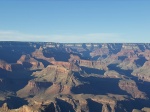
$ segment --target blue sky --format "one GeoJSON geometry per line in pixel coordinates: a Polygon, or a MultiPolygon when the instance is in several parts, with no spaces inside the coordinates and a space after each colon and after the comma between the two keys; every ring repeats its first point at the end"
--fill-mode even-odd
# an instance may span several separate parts
{"type": "Polygon", "coordinates": [[[89,0],[0,0],[0,41],[17,41],[37,41],[60,42],[95,42],[102,42],[106,43],[115,42],[142,42],[146,43],[150,42],[150,1],[148,0],[89,0]]]}

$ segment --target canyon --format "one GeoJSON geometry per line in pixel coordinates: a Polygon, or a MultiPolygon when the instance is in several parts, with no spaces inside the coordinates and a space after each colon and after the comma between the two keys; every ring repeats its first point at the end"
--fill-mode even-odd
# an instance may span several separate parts
{"type": "Polygon", "coordinates": [[[0,112],[150,112],[150,68],[150,43],[64,43],[42,42],[17,42],[1,41],[0,44],[0,112]]]}

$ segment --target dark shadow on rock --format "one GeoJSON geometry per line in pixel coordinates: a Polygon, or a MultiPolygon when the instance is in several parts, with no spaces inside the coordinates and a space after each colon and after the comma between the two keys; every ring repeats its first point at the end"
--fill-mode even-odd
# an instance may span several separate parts
{"type": "Polygon", "coordinates": [[[131,74],[133,70],[124,70],[119,67],[117,67],[117,64],[111,64],[109,65],[108,66],[109,70],[114,70],[120,74],[127,76],[131,76],[131,74]]]}
{"type": "Polygon", "coordinates": [[[10,74],[12,73],[9,71],[3,70],[5,69],[0,68],[0,78],[7,78],[7,75],[10,74]]]}
{"type": "Polygon", "coordinates": [[[149,100],[135,99],[134,100],[124,101],[119,101],[118,104],[119,102],[122,106],[123,104],[123,106],[127,111],[128,112],[132,112],[133,109],[139,109],[140,110],[144,107],[150,107],[150,100],[149,100]]]}
{"type": "Polygon", "coordinates": [[[150,98],[150,91],[149,86],[150,88],[150,82],[148,82],[140,80],[135,80],[139,90],[146,93],[147,97],[150,98]]]}
{"type": "Polygon", "coordinates": [[[32,67],[32,64],[31,64],[27,62],[23,62],[23,67],[26,69],[28,69],[32,67]]]}
{"type": "Polygon", "coordinates": [[[36,72],[34,71],[21,70],[15,71],[9,72],[11,71],[0,70],[0,78],[4,79],[3,80],[2,85],[4,86],[0,86],[1,91],[2,90],[6,90],[16,92],[21,89],[26,85],[27,85],[28,81],[34,78],[35,77],[31,76],[33,72],[36,72]]]}
{"type": "Polygon", "coordinates": [[[107,105],[108,110],[111,111],[111,109],[110,105],[107,105]]]}
{"type": "Polygon", "coordinates": [[[144,44],[139,45],[138,43],[138,46],[142,52],[143,51],[146,49],[143,45],[144,44]]]}
{"type": "Polygon", "coordinates": [[[19,58],[24,54],[28,54],[32,53],[35,49],[34,46],[30,46],[30,43],[28,42],[0,42],[0,45],[4,47],[1,47],[0,49],[0,53],[1,51],[0,58],[1,59],[9,63],[16,63],[19,58]]]}
{"type": "Polygon", "coordinates": [[[93,56],[91,60],[97,61],[98,60],[100,56],[94,56],[94,58],[93,56]]]}
{"type": "Polygon", "coordinates": [[[11,67],[12,71],[19,71],[17,70],[21,71],[24,71],[24,68],[22,64],[12,64],[11,67]]]}
{"type": "Polygon", "coordinates": [[[150,98],[150,89],[147,88],[150,87],[150,82],[143,81],[138,79],[138,77],[133,76],[132,74],[131,76],[132,70],[123,70],[120,68],[116,66],[118,65],[113,64],[108,66],[110,70],[114,70],[120,74],[127,75],[125,76],[131,77],[129,78],[135,81],[137,86],[139,90],[145,93],[146,93],[147,97],[150,98]]]}
{"type": "Polygon", "coordinates": [[[51,105],[46,106],[46,108],[41,112],[55,112],[55,108],[53,103],[49,104],[51,105]]]}
{"type": "Polygon", "coordinates": [[[10,110],[11,109],[16,109],[24,105],[27,105],[29,103],[27,101],[21,98],[17,97],[15,97],[11,96],[11,97],[5,100],[4,103],[8,103],[7,104],[10,110]]]}
{"type": "Polygon", "coordinates": [[[90,100],[92,99],[87,99],[89,110],[91,112],[101,112],[102,111],[102,107],[103,105],[97,102],[90,100]]]}
{"type": "Polygon", "coordinates": [[[0,106],[1,108],[4,103],[3,101],[0,101],[0,106]]]}
{"type": "Polygon", "coordinates": [[[141,66],[145,65],[143,64],[148,60],[144,57],[138,57],[140,58],[135,61],[136,65],[141,66]]]}
{"type": "Polygon", "coordinates": [[[127,93],[127,92],[120,89],[118,83],[119,83],[119,79],[108,78],[104,78],[92,77],[93,76],[89,77],[81,77],[80,74],[76,73],[73,75],[78,78],[81,82],[87,82],[82,85],[76,86],[78,87],[73,87],[71,91],[75,94],[82,94],[80,93],[87,94],[102,95],[107,95],[108,93],[117,94],[123,95],[127,95],[131,96],[131,95],[127,93]]]}
{"type": "Polygon", "coordinates": [[[86,50],[82,52],[82,59],[88,60],[86,59],[91,59],[90,52],[93,48],[93,46],[92,46],[89,48],[87,47],[85,43],[81,45],[83,46],[82,47],[86,50]]]}
{"type": "Polygon", "coordinates": [[[98,74],[102,75],[106,72],[103,70],[93,68],[83,67],[81,67],[82,71],[84,71],[88,74],[98,74]]]}
{"type": "Polygon", "coordinates": [[[37,61],[42,62],[45,68],[49,65],[50,65],[52,64],[47,61],[42,59],[39,59],[35,58],[37,61]]]}
{"type": "Polygon", "coordinates": [[[128,56],[118,56],[118,60],[124,61],[127,57],[128,56]]]}
{"type": "Polygon", "coordinates": [[[72,105],[67,102],[64,101],[59,99],[56,99],[58,105],[59,105],[61,112],[75,112],[75,110],[74,110],[72,105]]]}
{"type": "Polygon", "coordinates": [[[90,53],[90,52],[87,48],[85,51],[81,52],[79,52],[76,48],[74,49],[71,48],[71,53],[70,54],[76,55],[80,57],[80,59],[86,60],[91,58],[90,53]]]}
{"type": "Polygon", "coordinates": [[[112,54],[116,54],[121,51],[122,45],[121,43],[108,43],[107,45],[110,53],[112,54]]]}
{"type": "Polygon", "coordinates": [[[63,49],[59,48],[61,49],[49,48],[51,49],[45,49],[45,51],[43,51],[43,55],[48,58],[55,57],[53,58],[57,61],[63,61],[67,62],[70,57],[70,54],[69,53],[64,50],[66,49],[61,48],[63,49]]]}
{"type": "Polygon", "coordinates": [[[82,52],[82,59],[86,60],[90,60],[91,59],[90,52],[88,49],[86,51],[82,52]]]}

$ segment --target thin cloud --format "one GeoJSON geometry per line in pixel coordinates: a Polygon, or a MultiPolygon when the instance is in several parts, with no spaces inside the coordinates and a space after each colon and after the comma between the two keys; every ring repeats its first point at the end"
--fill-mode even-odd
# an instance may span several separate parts
{"type": "Polygon", "coordinates": [[[110,43],[114,42],[116,43],[121,42],[125,42],[125,41],[120,34],[114,33],[93,33],[81,35],[35,35],[25,34],[20,32],[14,31],[0,31],[0,41],[34,41],[47,42],[51,42],[68,43],[88,43],[86,42],[91,43],[110,43]]]}

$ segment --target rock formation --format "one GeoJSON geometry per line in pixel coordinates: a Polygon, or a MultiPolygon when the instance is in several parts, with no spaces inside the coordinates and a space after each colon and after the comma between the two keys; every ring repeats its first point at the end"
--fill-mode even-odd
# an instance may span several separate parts
{"type": "Polygon", "coordinates": [[[150,63],[150,44],[122,43],[78,43],[63,43],[41,42],[0,42],[0,49],[1,53],[0,58],[0,111],[3,112],[73,112],[149,112],[150,102],[150,92],[148,88],[150,85],[150,73],[149,69],[150,63]]]}

